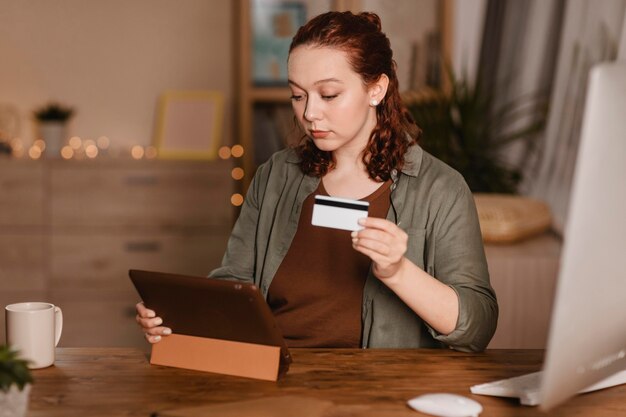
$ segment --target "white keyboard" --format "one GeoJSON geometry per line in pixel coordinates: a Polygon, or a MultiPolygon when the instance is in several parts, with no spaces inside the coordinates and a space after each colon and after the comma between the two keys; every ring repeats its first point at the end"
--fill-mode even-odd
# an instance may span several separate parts
{"type": "Polygon", "coordinates": [[[539,404],[539,398],[541,378],[542,372],[537,372],[510,378],[472,386],[469,390],[474,394],[487,395],[494,396],[519,398],[521,404],[525,405],[534,406],[539,404]]]}
{"type": "MultiPolygon", "coordinates": [[[[474,394],[507,397],[519,398],[522,405],[534,406],[540,404],[540,388],[542,372],[536,372],[511,378],[472,386],[469,390],[474,394]]],[[[626,383],[626,369],[596,383],[589,387],[580,391],[579,393],[584,393],[602,389],[626,383]]]]}

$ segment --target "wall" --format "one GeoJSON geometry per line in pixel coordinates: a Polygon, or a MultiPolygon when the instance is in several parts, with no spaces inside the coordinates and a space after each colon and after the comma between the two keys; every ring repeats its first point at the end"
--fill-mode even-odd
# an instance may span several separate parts
{"type": "MultiPolygon", "coordinates": [[[[212,89],[225,93],[227,106],[226,121],[231,118],[233,60],[232,23],[232,3],[216,0],[186,0],[181,2],[165,0],[54,0],[0,0],[0,104],[16,106],[20,116],[20,136],[28,143],[34,139],[34,126],[30,116],[33,109],[49,100],[58,100],[76,108],[77,112],[70,126],[70,134],[94,139],[102,135],[109,136],[112,146],[128,147],[133,144],[148,145],[152,141],[157,100],[160,93],[168,89],[212,89]]],[[[230,137],[231,123],[226,123],[226,137],[230,137]]]]}
{"type": "Polygon", "coordinates": [[[400,91],[421,88],[426,81],[427,61],[427,34],[437,30],[438,5],[436,0],[383,1],[377,0],[360,0],[360,10],[372,11],[378,14],[381,20],[383,30],[390,40],[394,58],[397,64],[397,74],[400,91]],[[421,70],[413,67],[419,64],[414,61],[421,60],[426,62],[421,63],[421,70]],[[420,56],[415,56],[416,51],[420,56]],[[417,47],[418,51],[413,50],[417,47]]]}
{"type": "Polygon", "coordinates": [[[457,75],[471,81],[475,80],[479,62],[487,0],[453,0],[453,16],[452,21],[453,31],[452,35],[453,41],[452,61],[454,70],[457,75]]]}
{"type": "Polygon", "coordinates": [[[619,43],[619,50],[617,53],[617,57],[618,61],[622,61],[626,62],[626,12],[624,15],[624,20],[622,23],[622,36],[619,43]]]}

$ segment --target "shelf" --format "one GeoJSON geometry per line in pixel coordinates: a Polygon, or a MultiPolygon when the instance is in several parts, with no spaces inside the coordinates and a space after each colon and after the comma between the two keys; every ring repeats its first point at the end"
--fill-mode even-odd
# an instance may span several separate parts
{"type": "Polygon", "coordinates": [[[401,93],[402,99],[405,105],[409,106],[410,105],[423,103],[436,100],[443,97],[444,93],[442,91],[433,89],[428,87],[415,91],[406,91],[401,93]]]}
{"type": "Polygon", "coordinates": [[[288,87],[253,87],[250,91],[250,97],[253,101],[258,102],[275,102],[288,103],[290,100],[291,92],[288,87]]]}
{"type": "MultiPolygon", "coordinates": [[[[254,87],[250,89],[250,99],[254,102],[283,103],[289,103],[291,94],[289,87],[254,87]]],[[[443,95],[441,91],[429,88],[425,88],[417,91],[406,91],[402,93],[402,98],[405,104],[409,105],[412,104],[435,100],[443,95]]]]}

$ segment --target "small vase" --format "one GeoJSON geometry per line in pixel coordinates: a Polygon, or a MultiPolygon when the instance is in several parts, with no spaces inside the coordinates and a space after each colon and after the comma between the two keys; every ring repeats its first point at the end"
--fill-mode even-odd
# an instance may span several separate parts
{"type": "Polygon", "coordinates": [[[22,417],[26,416],[31,385],[28,384],[20,391],[16,385],[12,385],[7,392],[1,391],[0,389],[0,417],[22,417]]]}
{"type": "Polygon", "coordinates": [[[48,121],[50,122],[39,122],[39,133],[45,144],[45,155],[48,157],[59,157],[62,146],[63,147],[66,137],[66,126],[64,122],[48,121]]]}

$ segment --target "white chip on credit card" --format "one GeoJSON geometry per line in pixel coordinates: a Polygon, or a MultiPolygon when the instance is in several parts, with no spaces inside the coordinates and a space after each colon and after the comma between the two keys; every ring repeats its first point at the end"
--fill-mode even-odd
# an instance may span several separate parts
{"type": "Polygon", "coordinates": [[[358,224],[358,220],[368,216],[369,203],[364,201],[333,197],[316,195],[313,209],[312,220],[312,224],[316,226],[326,227],[352,231],[364,229],[358,224]]]}

